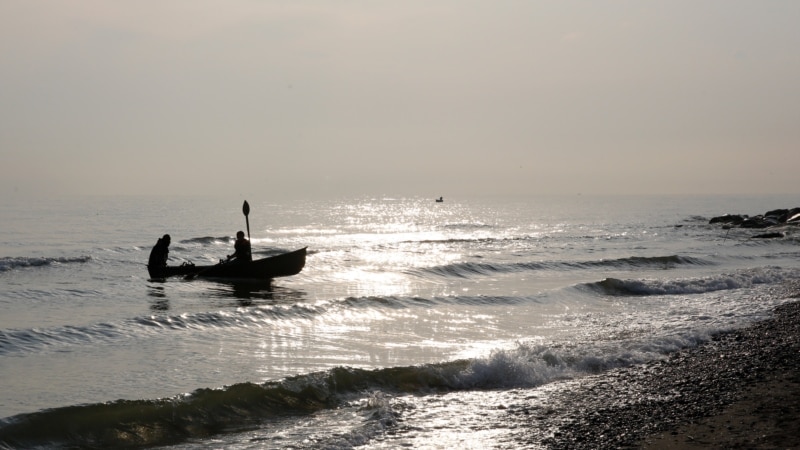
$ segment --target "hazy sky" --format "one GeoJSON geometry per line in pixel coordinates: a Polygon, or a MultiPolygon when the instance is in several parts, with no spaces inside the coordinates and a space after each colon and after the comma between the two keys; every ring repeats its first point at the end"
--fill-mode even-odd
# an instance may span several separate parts
{"type": "Polygon", "coordinates": [[[800,1],[731,0],[599,1],[410,0],[240,1],[57,1],[4,0],[0,2],[0,193],[227,194],[266,199],[336,194],[457,196],[477,194],[630,193],[800,193],[800,1]]]}

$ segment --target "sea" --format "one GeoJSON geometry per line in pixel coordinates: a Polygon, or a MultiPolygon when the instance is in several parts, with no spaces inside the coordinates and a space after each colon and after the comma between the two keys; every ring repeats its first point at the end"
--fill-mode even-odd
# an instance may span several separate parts
{"type": "Polygon", "coordinates": [[[520,406],[541,401],[581,380],[621,368],[636,368],[709,341],[716,332],[743,327],[769,316],[776,305],[787,301],[776,289],[800,276],[800,228],[786,227],[782,238],[754,238],[761,230],[725,228],[708,220],[727,213],[755,215],[800,205],[799,196],[614,196],[446,197],[438,203],[431,198],[376,196],[284,201],[251,197],[117,197],[113,196],[26,198],[11,193],[0,200],[0,448],[215,448],[238,449],[546,448],[545,440],[552,431],[519,414],[520,406]],[[145,268],[151,248],[163,234],[171,234],[170,264],[213,264],[232,252],[235,233],[249,228],[255,259],[307,247],[307,263],[300,274],[264,282],[240,283],[176,277],[165,280],[150,279],[145,268]]]}

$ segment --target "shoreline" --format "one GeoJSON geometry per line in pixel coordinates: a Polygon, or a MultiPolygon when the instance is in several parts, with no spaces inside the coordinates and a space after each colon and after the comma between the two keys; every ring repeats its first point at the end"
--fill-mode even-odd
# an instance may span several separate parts
{"type": "Polygon", "coordinates": [[[618,369],[567,384],[543,403],[527,406],[520,412],[532,418],[529,445],[560,449],[633,448],[655,450],[669,449],[746,448],[800,448],[800,438],[796,435],[800,426],[800,300],[800,284],[792,283],[776,290],[775,295],[791,301],[776,307],[772,316],[744,328],[718,334],[710,341],[697,347],[676,352],[664,360],[634,367],[618,369]]]}

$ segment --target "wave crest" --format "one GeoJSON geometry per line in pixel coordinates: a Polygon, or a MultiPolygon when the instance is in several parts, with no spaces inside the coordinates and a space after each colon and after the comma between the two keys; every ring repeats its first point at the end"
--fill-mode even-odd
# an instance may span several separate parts
{"type": "Polygon", "coordinates": [[[0,272],[8,271],[21,268],[49,266],[59,264],[81,263],[85,263],[91,260],[91,256],[79,256],[77,257],[58,257],[54,258],[46,257],[6,257],[0,258],[0,272]]]}
{"type": "Polygon", "coordinates": [[[669,256],[643,257],[629,257],[605,260],[577,261],[528,262],[510,263],[499,263],[465,262],[412,270],[411,272],[421,276],[432,275],[443,277],[469,278],[473,276],[486,276],[494,274],[513,273],[529,271],[554,270],[560,271],[571,270],[580,270],[609,268],[618,269],[657,269],[666,270],[688,265],[712,265],[712,262],[698,258],[675,255],[669,256]]]}
{"type": "Polygon", "coordinates": [[[779,283],[787,279],[787,274],[779,269],[766,268],[749,270],[731,274],[721,274],[707,277],[666,280],[646,279],[631,279],[625,280],[614,278],[607,278],[601,281],[579,285],[578,289],[611,296],[642,296],[699,294],[718,291],[748,288],[761,284],[774,284],[779,283]]]}
{"type": "Polygon", "coordinates": [[[337,408],[356,398],[373,397],[366,404],[378,403],[385,406],[386,398],[382,393],[397,395],[440,393],[459,390],[533,387],[557,380],[634,364],[662,357],[669,352],[707,340],[709,335],[666,336],[657,341],[610,341],[604,344],[558,346],[554,347],[538,344],[518,344],[516,348],[495,351],[485,358],[413,366],[372,369],[340,367],[327,371],[301,375],[263,384],[241,383],[217,389],[199,389],[191,393],[166,399],[146,400],[121,400],[108,403],[70,406],[15,416],[0,422],[0,446],[22,447],[35,446],[120,447],[169,445],[195,437],[232,431],[273,417],[310,414],[323,409],[337,408]]]}

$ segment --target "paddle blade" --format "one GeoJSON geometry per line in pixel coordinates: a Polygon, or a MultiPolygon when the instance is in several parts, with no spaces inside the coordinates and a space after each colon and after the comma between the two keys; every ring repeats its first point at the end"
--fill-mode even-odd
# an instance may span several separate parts
{"type": "Polygon", "coordinates": [[[243,204],[243,208],[242,208],[244,216],[248,216],[250,211],[250,207],[247,201],[245,200],[243,204]]]}

